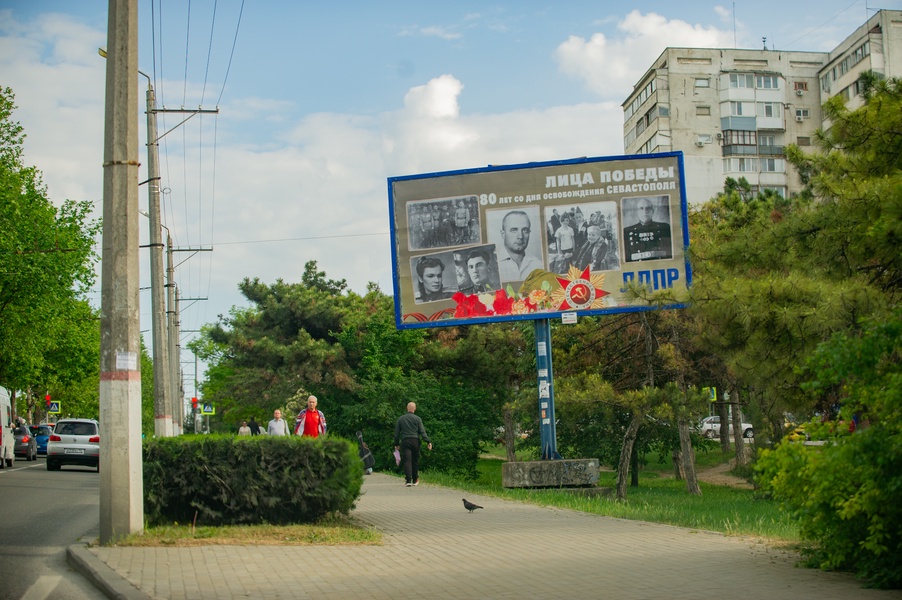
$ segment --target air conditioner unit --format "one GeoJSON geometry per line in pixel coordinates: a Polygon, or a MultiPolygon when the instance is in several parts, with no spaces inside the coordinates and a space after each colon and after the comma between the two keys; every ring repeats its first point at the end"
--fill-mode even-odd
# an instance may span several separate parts
{"type": "Polygon", "coordinates": [[[705,144],[705,142],[699,140],[695,142],[695,145],[698,147],[703,147],[705,144]]]}
{"type": "Polygon", "coordinates": [[[716,139],[718,140],[722,140],[723,138],[723,137],[722,133],[718,132],[716,135],[716,139]]]}
{"type": "Polygon", "coordinates": [[[798,122],[802,122],[804,121],[804,117],[800,115],[797,115],[796,117],[796,121],[798,122]]]}
{"type": "Polygon", "coordinates": [[[804,92],[802,89],[798,89],[797,91],[796,89],[796,95],[799,96],[803,96],[804,92]]]}

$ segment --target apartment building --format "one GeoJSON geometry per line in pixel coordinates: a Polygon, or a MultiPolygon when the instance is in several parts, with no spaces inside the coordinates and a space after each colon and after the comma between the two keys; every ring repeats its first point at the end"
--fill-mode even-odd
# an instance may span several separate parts
{"type": "Polygon", "coordinates": [[[784,147],[791,143],[810,146],[815,130],[825,125],[821,105],[831,96],[843,94],[852,109],[861,104],[857,80],[861,72],[870,69],[890,78],[902,75],[902,11],[879,11],[831,52],[731,49],[666,48],[642,77],[624,103],[624,148],[627,155],[681,150],[684,154],[688,203],[703,203],[723,190],[724,179],[745,177],[756,191],[769,189],[787,197],[802,190],[798,176],[785,161],[784,147]]]}

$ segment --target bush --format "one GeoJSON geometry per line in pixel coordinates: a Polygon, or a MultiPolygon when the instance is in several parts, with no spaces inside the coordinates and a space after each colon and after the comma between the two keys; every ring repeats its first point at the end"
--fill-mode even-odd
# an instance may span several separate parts
{"type": "Polygon", "coordinates": [[[355,444],[333,436],[325,438],[205,435],[150,439],[144,442],[144,510],[148,525],[199,522],[207,525],[312,523],[331,512],[348,513],[361,493],[363,467],[355,444]]]}
{"type": "Polygon", "coordinates": [[[756,466],[759,484],[787,509],[799,525],[801,537],[816,543],[803,551],[809,565],[828,570],[846,570],[854,572],[875,587],[898,588],[902,585],[902,566],[899,562],[902,544],[902,444],[897,436],[887,436],[883,427],[873,426],[852,435],[838,436],[819,448],[785,440],[773,450],[762,451],[756,466]]]}

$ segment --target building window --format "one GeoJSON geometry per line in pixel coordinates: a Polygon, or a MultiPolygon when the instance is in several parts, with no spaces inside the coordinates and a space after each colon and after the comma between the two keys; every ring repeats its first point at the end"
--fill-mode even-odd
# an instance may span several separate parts
{"type": "Polygon", "coordinates": [[[801,81],[798,81],[794,82],[794,89],[797,91],[807,91],[808,87],[807,82],[801,81]]]}
{"type": "Polygon", "coordinates": [[[710,88],[710,80],[707,78],[695,78],[694,83],[695,88],[710,88]]]}
{"type": "Polygon", "coordinates": [[[711,106],[696,106],[696,116],[711,116],[711,106]]]}
{"type": "Polygon", "coordinates": [[[725,172],[757,172],[757,160],[753,158],[729,158],[724,160],[724,164],[725,172]]]}
{"type": "Polygon", "coordinates": [[[756,78],[756,87],[759,89],[779,89],[779,77],[772,75],[758,75],[756,78]]]}
{"type": "Polygon", "coordinates": [[[754,79],[752,74],[730,74],[730,88],[754,88],[754,79]]]}
{"type": "Polygon", "coordinates": [[[783,160],[775,158],[761,158],[760,160],[761,172],[784,172],[783,164],[783,160]]]}
{"type": "Polygon", "coordinates": [[[730,102],[730,116],[742,116],[743,112],[742,107],[742,102],[730,102]]]}
{"type": "Polygon", "coordinates": [[[801,147],[802,146],[811,146],[810,137],[801,137],[801,136],[797,138],[797,145],[801,147]]]}
{"type": "Polygon", "coordinates": [[[780,107],[780,103],[767,102],[762,103],[758,103],[758,116],[763,117],[772,118],[777,117],[781,114],[780,107]]]}
{"type": "Polygon", "coordinates": [[[638,149],[638,154],[648,154],[652,153],[659,148],[657,132],[651,135],[651,136],[642,147],[638,149]]]}
{"type": "Polygon", "coordinates": [[[781,197],[785,197],[785,188],[781,186],[780,187],[766,186],[760,186],[757,191],[765,192],[766,191],[770,191],[775,193],[781,197]]]}
{"type": "Polygon", "coordinates": [[[652,79],[624,110],[624,120],[629,119],[636,111],[656,90],[656,80],[652,79]]]}
{"type": "Polygon", "coordinates": [[[756,139],[757,135],[755,131],[733,130],[728,130],[723,132],[724,140],[724,145],[749,145],[753,146],[757,144],[756,139]]]}
{"type": "Polygon", "coordinates": [[[800,108],[802,109],[796,109],[795,113],[797,118],[809,118],[809,109],[805,108],[800,108]]]}
{"type": "Polygon", "coordinates": [[[697,137],[697,142],[703,144],[708,144],[712,143],[712,135],[710,134],[698,134],[697,137]]]}

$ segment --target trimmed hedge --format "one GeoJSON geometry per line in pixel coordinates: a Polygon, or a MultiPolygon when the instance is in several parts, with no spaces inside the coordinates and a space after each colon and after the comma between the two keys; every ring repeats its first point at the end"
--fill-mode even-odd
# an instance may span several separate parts
{"type": "Polygon", "coordinates": [[[363,468],[355,443],[332,436],[324,438],[215,435],[168,437],[144,441],[144,512],[148,525],[197,522],[206,525],[312,523],[331,512],[348,513],[361,493],[363,468]]]}

